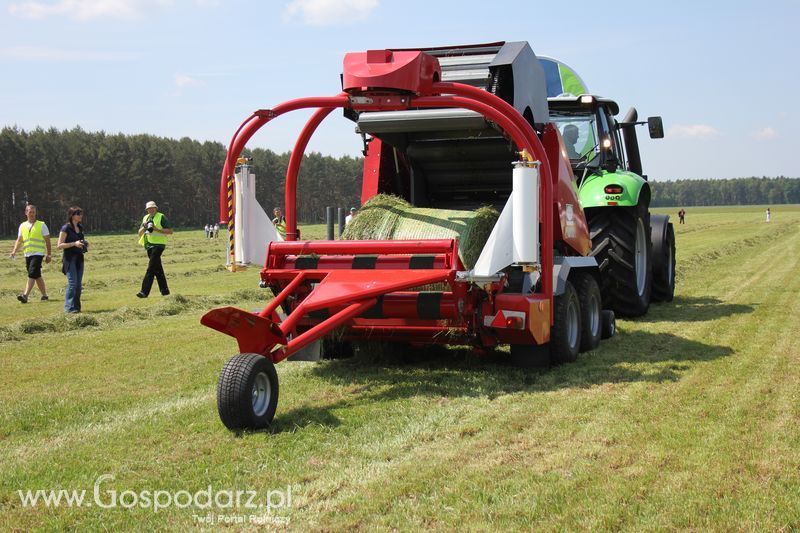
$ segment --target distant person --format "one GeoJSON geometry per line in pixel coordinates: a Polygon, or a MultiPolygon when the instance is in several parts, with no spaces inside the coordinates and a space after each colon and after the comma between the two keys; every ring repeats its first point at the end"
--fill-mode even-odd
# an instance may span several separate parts
{"type": "Polygon", "coordinates": [[[273,211],[274,218],[273,216],[272,222],[281,237],[285,237],[286,229],[286,220],[281,211],[280,207],[275,207],[273,211]]]}
{"type": "Polygon", "coordinates": [[[345,225],[347,225],[352,221],[356,214],[356,208],[351,206],[350,210],[349,215],[346,216],[345,221],[345,225]]]}
{"type": "Polygon", "coordinates": [[[67,284],[65,296],[64,311],[68,313],[81,313],[81,305],[82,281],[84,270],[84,255],[89,248],[83,232],[82,219],[82,209],[78,207],[70,207],[67,213],[67,223],[61,227],[57,247],[63,251],[62,260],[62,271],[67,277],[67,284]]]}
{"type": "Polygon", "coordinates": [[[567,124],[564,128],[562,136],[565,144],[565,146],[569,159],[579,159],[580,155],[575,148],[575,144],[577,143],[579,135],[579,131],[578,127],[572,124],[567,124]]]}
{"type": "Polygon", "coordinates": [[[162,297],[170,294],[166,278],[161,261],[161,257],[166,247],[167,236],[173,233],[169,223],[162,213],[158,212],[157,204],[153,201],[149,201],[146,205],[147,214],[143,218],[138,234],[140,236],[139,243],[145,247],[149,260],[147,269],[141,285],[141,289],[136,296],[140,298],[148,298],[155,277],[162,297]]]}
{"type": "Polygon", "coordinates": [[[16,258],[17,251],[21,245],[25,259],[28,278],[24,292],[18,295],[17,299],[24,304],[28,302],[28,298],[35,282],[41,294],[41,301],[49,301],[44,280],[41,273],[41,268],[43,259],[46,263],[51,263],[51,242],[48,226],[42,221],[36,220],[37,210],[36,205],[28,204],[25,209],[26,220],[21,223],[18,230],[18,235],[10,255],[12,259],[16,258]]]}
{"type": "Polygon", "coordinates": [[[771,220],[771,213],[770,208],[767,208],[766,211],[766,222],[768,222],[768,224],[771,220]]]}
{"type": "Polygon", "coordinates": [[[682,208],[681,208],[678,213],[679,219],[679,224],[685,224],[685,210],[682,208]]]}
{"type": "Polygon", "coordinates": [[[209,229],[209,224],[207,224],[204,226],[205,238],[209,239],[207,238],[209,238],[210,227],[209,229]]]}
{"type": "Polygon", "coordinates": [[[218,238],[219,228],[219,224],[217,223],[215,223],[213,227],[213,235],[215,239],[218,238]]]}

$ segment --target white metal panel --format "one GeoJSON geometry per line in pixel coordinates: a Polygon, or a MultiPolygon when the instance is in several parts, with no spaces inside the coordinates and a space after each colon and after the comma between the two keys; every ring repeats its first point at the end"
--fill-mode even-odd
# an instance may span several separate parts
{"type": "Polygon", "coordinates": [[[513,242],[513,263],[532,264],[539,262],[539,176],[538,163],[529,163],[517,162],[512,172],[513,202],[512,230],[513,242]]]}

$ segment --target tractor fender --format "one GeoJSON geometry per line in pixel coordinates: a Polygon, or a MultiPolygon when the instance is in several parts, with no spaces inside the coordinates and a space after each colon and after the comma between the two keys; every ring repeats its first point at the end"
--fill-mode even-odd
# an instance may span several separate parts
{"type": "Polygon", "coordinates": [[[558,256],[554,258],[553,277],[553,285],[554,297],[564,293],[566,289],[566,283],[570,275],[571,271],[578,269],[590,271],[596,278],[599,274],[597,261],[595,257],[587,256],[558,256]]]}
{"type": "Polygon", "coordinates": [[[649,204],[649,185],[642,177],[632,172],[621,170],[613,172],[602,171],[601,175],[594,175],[586,178],[580,188],[579,195],[580,201],[583,208],[608,207],[610,202],[612,207],[630,207],[638,205],[642,194],[646,195],[645,201],[649,204]],[[614,185],[621,187],[622,191],[618,193],[605,191],[606,187],[614,185]]]}
{"type": "Polygon", "coordinates": [[[663,259],[666,255],[665,245],[667,247],[667,232],[670,222],[669,215],[663,215],[651,214],[650,218],[652,247],[651,254],[653,269],[654,274],[660,274],[663,270],[665,265],[663,259]]]}

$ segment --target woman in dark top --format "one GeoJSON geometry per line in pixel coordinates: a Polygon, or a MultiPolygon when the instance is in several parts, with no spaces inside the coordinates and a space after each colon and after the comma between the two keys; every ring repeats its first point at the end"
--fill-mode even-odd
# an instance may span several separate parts
{"type": "Polygon", "coordinates": [[[68,222],[60,230],[58,243],[57,247],[63,250],[63,271],[67,278],[67,284],[64,308],[66,313],[78,313],[82,310],[80,300],[84,267],[84,256],[87,244],[85,240],[81,223],[82,219],[82,209],[78,207],[71,207],[68,211],[68,222]]]}

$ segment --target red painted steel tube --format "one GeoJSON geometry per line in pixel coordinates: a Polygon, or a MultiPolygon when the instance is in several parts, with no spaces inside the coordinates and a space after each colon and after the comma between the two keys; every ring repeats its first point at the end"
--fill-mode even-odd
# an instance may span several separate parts
{"type": "Polygon", "coordinates": [[[533,150],[530,154],[541,162],[540,170],[542,177],[540,184],[543,193],[540,197],[539,210],[542,222],[541,244],[542,248],[542,292],[551,300],[550,311],[550,324],[553,325],[553,307],[552,303],[553,295],[553,202],[555,201],[553,189],[553,177],[550,171],[550,163],[544,146],[531,125],[513,106],[501,98],[476,87],[460,83],[439,82],[433,85],[434,91],[449,92],[485,102],[489,102],[506,113],[522,130],[531,142],[533,150]]]}
{"type": "MultiPolygon", "coordinates": [[[[534,157],[540,160],[539,170],[542,175],[540,186],[544,194],[540,195],[542,229],[541,236],[542,258],[542,291],[551,301],[553,296],[553,183],[550,171],[550,164],[543,146],[536,135],[526,134],[517,126],[515,118],[527,123],[522,115],[502,99],[485,91],[476,90],[481,98],[489,103],[458,96],[431,96],[412,99],[412,105],[423,107],[453,107],[453,103],[461,107],[475,111],[494,121],[504,130],[509,133],[519,149],[525,149],[534,157]],[[509,107],[505,114],[498,108],[503,108],[503,104],[509,107]]],[[[553,323],[552,306],[549,323],[553,323]]],[[[527,130],[532,133],[534,129],[529,126],[527,130]]]]}
{"type": "MultiPolygon", "coordinates": [[[[338,256],[322,256],[319,259],[315,270],[351,269],[355,258],[360,256],[350,255],[338,256]]],[[[411,259],[412,255],[378,255],[375,262],[374,269],[378,270],[385,269],[400,269],[409,268],[409,263],[411,259]]],[[[435,254],[431,268],[438,269],[447,268],[447,257],[441,254],[435,254]]],[[[286,256],[282,268],[289,270],[294,269],[299,256],[286,256]]]]}
{"type": "MultiPolygon", "coordinates": [[[[552,301],[553,292],[552,281],[553,249],[553,204],[554,200],[553,181],[548,157],[543,145],[530,124],[513,106],[501,98],[484,90],[466,84],[445,82],[438,82],[433,85],[434,90],[443,93],[450,93],[472,98],[489,104],[503,111],[525,134],[531,143],[532,150],[530,154],[541,162],[540,171],[542,178],[540,185],[543,191],[540,197],[540,214],[542,225],[541,245],[542,251],[542,292],[552,301]]],[[[552,304],[550,322],[553,323],[552,304]]]]}
{"type": "MultiPolygon", "coordinates": [[[[231,177],[226,166],[224,166],[222,176],[220,183],[220,223],[229,223],[229,215],[226,208],[227,196],[227,181],[229,177],[231,177]]],[[[240,132],[248,123],[258,116],[254,113],[249,116],[246,120],[242,122],[232,137],[229,145],[228,152],[230,152],[233,145],[240,132]]]]}
{"type": "MultiPolygon", "coordinates": [[[[542,249],[543,277],[542,281],[544,294],[552,299],[552,181],[545,151],[531,128],[523,124],[524,118],[508,104],[498,97],[485,91],[473,90],[461,84],[442,84],[437,86],[438,90],[448,91],[467,95],[467,97],[456,96],[422,97],[413,99],[412,106],[425,107],[461,107],[479,112],[497,124],[510,135],[519,148],[527,150],[542,162],[540,170],[544,176],[542,181],[544,192],[542,215],[542,249]]],[[[241,125],[230,146],[223,171],[223,181],[232,173],[235,163],[246,143],[256,131],[273,118],[293,110],[312,107],[326,108],[318,111],[306,125],[297,144],[310,136],[324,117],[334,108],[349,106],[349,99],[344,94],[334,97],[316,97],[296,99],[284,103],[271,110],[258,111],[241,125]]],[[[296,181],[299,162],[291,173],[287,173],[287,187],[286,194],[287,202],[286,211],[296,208],[296,181]],[[293,186],[288,187],[290,179],[293,186]]],[[[222,217],[227,221],[227,213],[222,217]]]]}
{"type": "Polygon", "coordinates": [[[273,353],[272,359],[275,364],[296,352],[315,340],[322,337],[326,334],[372,306],[376,303],[376,299],[373,298],[368,300],[352,304],[333,316],[289,341],[286,347],[273,353]]]}
{"type": "MultiPolygon", "coordinates": [[[[330,97],[310,97],[291,100],[280,104],[273,109],[257,111],[242,123],[229,148],[221,179],[221,189],[228,176],[232,175],[236,162],[248,140],[264,125],[271,120],[283,114],[300,109],[311,108],[333,108],[349,106],[349,101],[346,95],[330,97]]],[[[228,222],[227,213],[223,213],[221,207],[221,221],[228,222]]]]}
{"type": "MultiPolygon", "coordinates": [[[[420,295],[425,292],[395,292],[386,294],[376,303],[382,316],[372,316],[368,318],[361,316],[357,317],[361,321],[381,321],[397,319],[410,320],[425,320],[429,321],[452,320],[462,321],[462,317],[457,308],[456,298],[452,292],[442,292],[437,307],[438,317],[420,318],[419,307],[418,307],[420,295]]],[[[331,307],[329,312],[334,313],[344,309],[346,305],[331,307]]],[[[315,323],[314,319],[298,321],[297,325],[315,323]]]]}
{"type": "MultiPolygon", "coordinates": [[[[327,117],[334,108],[329,107],[319,109],[312,115],[302,129],[291,154],[286,176],[285,193],[286,233],[286,241],[297,241],[296,191],[296,184],[300,166],[309,141],[321,122],[327,117]]],[[[340,93],[340,96],[346,96],[346,93],[340,93]]]]}
{"type": "Polygon", "coordinates": [[[326,254],[337,255],[368,254],[425,254],[452,253],[455,245],[455,239],[439,239],[437,240],[403,240],[381,241],[366,240],[360,241],[356,240],[350,241],[295,241],[273,242],[269,244],[268,255],[295,255],[326,254]]]}
{"type": "Polygon", "coordinates": [[[273,299],[259,314],[259,316],[266,318],[270,316],[285,299],[289,295],[293,293],[300,284],[304,282],[306,277],[305,273],[301,272],[277,295],[273,299]]]}

